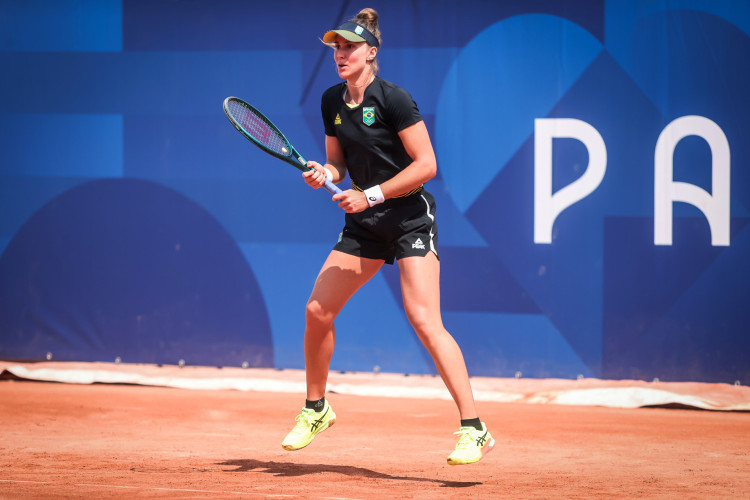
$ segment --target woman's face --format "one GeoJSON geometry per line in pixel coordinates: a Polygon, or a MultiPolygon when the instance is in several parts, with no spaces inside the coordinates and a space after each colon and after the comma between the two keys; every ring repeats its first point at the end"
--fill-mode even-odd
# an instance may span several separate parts
{"type": "Polygon", "coordinates": [[[355,78],[367,67],[368,58],[373,58],[377,49],[369,45],[365,42],[351,42],[338,35],[334,44],[334,57],[340,77],[344,79],[355,78]]]}

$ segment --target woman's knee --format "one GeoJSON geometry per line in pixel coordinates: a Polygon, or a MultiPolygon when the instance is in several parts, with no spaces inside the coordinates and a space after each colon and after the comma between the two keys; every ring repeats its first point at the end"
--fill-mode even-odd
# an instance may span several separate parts
{"type": "Polygon", "coordinates": [[[335,316],[318,301],[312,299],[307,303],[306,310],[306,322],[309,326],[320,327],[330,327],[333,323],[335,316]]]}
{"type": "Polygon", "coordinates": [[[428,347],[435,342],[442,336],[447,334],[439,318],[434,318],[433,315],[422,313],[412,313],[408,315],[409,321],[420,340],[428,347]]]}

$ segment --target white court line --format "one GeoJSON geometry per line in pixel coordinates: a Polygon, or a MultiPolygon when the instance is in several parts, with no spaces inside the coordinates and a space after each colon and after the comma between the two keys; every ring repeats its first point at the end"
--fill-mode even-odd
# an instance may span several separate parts
{"type": "MultiPolygon", "coordinates": [[[[247,491],[243,492],[233,491],[205,490],[156,487],[149,487],[125,485],[96,484],[84,483],[77,483],[72,486],[79,487],[116,488],[123,489],[135,489],[150,490],[165,491],[198,493],[219,494],[256,495],[270,497],[296,497],[296,495],[278,495],[247,491]]],[[[0,479],[0,482],[9,483],[21,483],[40,484],[51,485],[56,483],[45,481],[15,480],[0,479]]]]}
{"type": "MultiPolygon", "coordinates": [[[[148,487],[125,485],[91,484],[90,483],[79,483],[72,485],[78,487],[116,488],[123,489],[136,489],[162,491],[199,493],[214,494],[226,494],[253,495],[264,496],[270,498],[284,497],[287,498],[294,498],[299,495],[287,494],[265,494],[260,492],[244,491],[246,492],[210,490],[190,489],[155,487],[148,487]]],[[[12,480],[0,479],[0,482],[11,483],[53,484],[52,482],[46,481],[12,480]]],[[[322,500],[360,500],[346,497],[321,497],[322,500]]]]}
{"type": "Polygon", "coordinates": [[[222,491],[216,490],[185,489],[179,488],[151,487],[120,485],[92,484],[80,483],[73,485],[79,487],[97,487],[110,488],[135,489],[180,492],[202,493],[219,494],[235,494],[246,495],[254,493],[252,492],[222,491]]]}
{"type": "Polygon", "coordinates": [[[131,489],[137,489],[142,488],[137,486],[121,485],[108,485],[92,484],[88,484],[82,483],[80,484],[74,484],[74,486],[79,487],[104,487],[108,488],[131,489]]]}
{"type": "Polygon", "coordinates": [[[52,484],[52,483],[45,481],[41,481],[21,480],[12,480],[0,479],[0,482],[22,483],[43,484],[52,484]]]}

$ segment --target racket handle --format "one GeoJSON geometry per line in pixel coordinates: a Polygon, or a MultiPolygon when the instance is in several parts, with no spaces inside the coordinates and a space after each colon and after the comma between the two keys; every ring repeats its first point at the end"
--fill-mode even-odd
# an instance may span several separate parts
{"type": "Polygon", "coordinates": [[[343,191],[339,188],[329,180],[326,180],[324,185],[325,189],[331,193],[332,194],[337,194],[342,192],[343,191]]]}

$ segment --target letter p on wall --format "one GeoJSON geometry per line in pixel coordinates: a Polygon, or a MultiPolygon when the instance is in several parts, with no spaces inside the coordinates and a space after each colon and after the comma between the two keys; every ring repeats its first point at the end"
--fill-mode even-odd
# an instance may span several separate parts
{"type": "Polygon", "coordinates": [[[606,172],[607,155],[605,143],[596,129],[582,120],[558,118],[554,119],[535,119],[534,164],[534,243],[550,244],[552,240],[552,230],[554,222],[561,212],[590,194],[599,186],[606,172]],[[552,147],[554,138],[572,138],[581,141],[588,150],[589,164],[581,177],[552,194],[552,147]]]}

